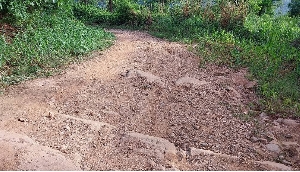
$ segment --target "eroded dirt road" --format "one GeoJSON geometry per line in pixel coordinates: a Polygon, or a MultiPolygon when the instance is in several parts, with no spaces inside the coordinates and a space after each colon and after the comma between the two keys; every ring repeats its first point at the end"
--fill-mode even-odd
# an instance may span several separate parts
{"type": "Polygon", "coordinates": [[[247,73],[246,68],[236,71],[228,68],[209,65],[204,68],[198,68],[201,58],[188,51],[185,45],[169,42],[152,37],[146,33],[116,30],[111,30],[116,34],[117,39],[114,45],[106,51],[92,54],[95,58],[77,65],[72,65],[62,74],[48,78],[35,79],[9,88],[0,98],[0,170],[299,170],[300,164],[299,157],[300,127],[298,121],[283,119],[272,119],[263,113],[255,119],[244,121],[239,116],[247,116],[248,110],[246,104],[257,100],[253,90],[256,83],[246,79],[247,73]]]}

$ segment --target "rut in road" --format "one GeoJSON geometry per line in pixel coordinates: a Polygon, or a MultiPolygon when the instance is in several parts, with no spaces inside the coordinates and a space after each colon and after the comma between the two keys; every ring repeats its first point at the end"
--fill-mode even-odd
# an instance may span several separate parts
{"type": "Polygon", "coordinates": [[[71,65],[64,73],[53,77],[36,79],[9,88],[4,95],[0,97],[0,146],[6,153],[0,156],[2,169],[27,170],[132,170],[284,170],[299,169],[299,137],[296,132],[299,128],[298,121],[279,119],[275,121],[263,114],[256,120],[243,121],[240,117],[249,114],[248,103],[258,101],[253,89],[256,83],[247,79],[247,69],[236,70],[208,64],[204,69],[199,67],[201,58],[188,50],[186,45],[170,42],[153,37],[145,33],[134,31],[111,30],[117,37],[115,44],[103,52],[97,52],[93,54],[94,58],[83,63],[71,65]],[[38,158],[47,156],[52,158],[51,162],[38,158]],[[53,162],[61,162],[56,164],[54,169],[53,162]]]}

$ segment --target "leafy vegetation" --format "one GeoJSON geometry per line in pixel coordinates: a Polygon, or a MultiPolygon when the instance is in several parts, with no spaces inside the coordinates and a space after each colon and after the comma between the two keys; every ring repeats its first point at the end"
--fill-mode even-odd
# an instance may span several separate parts
{"type": "Polygon", "coordinates": [[[87,27],[81,22],[75,19],[72,14],[72,10],[66,1],[24,1],[21,3],[18,1],[2,1],[0,3],[2,8],[1,13],[4,17],[2,17],[2,28],[0,40],[0,87],[4,87],[8,85],[17,83],[21,81],[32,77],[49,75],[61,66],[83,57],[82,55],[97,49],[102,49],[110,45],[114,35],[107,33],[102,29],[93,27],[87,27]],[[12,28],[12,34],[7,34],[9,29],[6,28],[12,28]]]}

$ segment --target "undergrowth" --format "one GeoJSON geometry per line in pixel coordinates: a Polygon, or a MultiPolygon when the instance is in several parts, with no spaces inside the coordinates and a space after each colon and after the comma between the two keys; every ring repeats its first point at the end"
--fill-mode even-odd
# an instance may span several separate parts
{"type": "Polygon", "coordinates": [[[69,16],[67,16],[62,12],[39,11],[39,10],[32,13],[27,16],[26,24],[18,32],[10,43],[4,33],[0,38],[0,83],[0,87],[4,88],[9,85],[14,84],[27,79],[39,76],[46,76],[50,75],[59,68],[64,65],[83,58],[85,54],[94,50],[104,49],[109,46],[114,38],[112,34],[106,32],[102,29],[84,25],[83,23],[69,16]]]}

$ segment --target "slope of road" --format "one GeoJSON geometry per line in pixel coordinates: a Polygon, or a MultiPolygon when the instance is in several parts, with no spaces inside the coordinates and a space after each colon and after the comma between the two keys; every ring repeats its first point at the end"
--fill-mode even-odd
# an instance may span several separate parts
{"type": "Polygon", "coordinates": [[[296,170],[300,170],[299,147],[300,136],[298,132],[300,128],[298,121],[286,119],[272,119],[263,113],[258,117],[248,120],[242,120],[242,116],[250,116],[247,104],[258,101],[254,92],[255,82],[247,80],[247,69],[234,70],[224,67],[208,65],[204,68],[199,68],[201,58],[189,51],[185,45],[166,41],[155,38],[145,33],[119,30],[111,30],[117,37],[115,44],[104,52],[93,53],[94,58],[88,61],[69,66],[64,73],[53,77],[36,79],[11,87],[0,98],[0,146],[3,151],[0,156],[0,170],[7,170],[296,170]]]}

